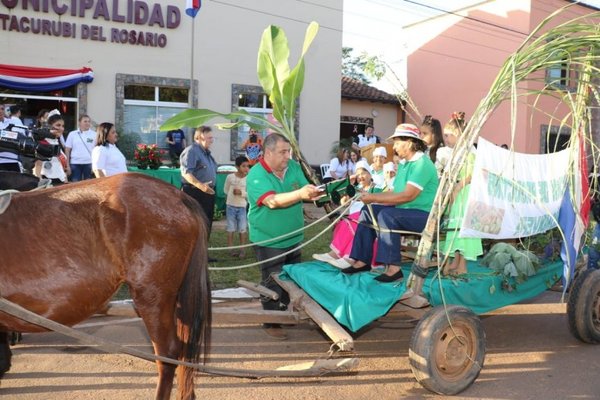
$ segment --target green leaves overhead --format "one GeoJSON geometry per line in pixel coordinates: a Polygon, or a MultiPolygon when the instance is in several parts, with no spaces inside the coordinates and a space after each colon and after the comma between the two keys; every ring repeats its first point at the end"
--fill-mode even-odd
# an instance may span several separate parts
{"type": "Polygon", "coordinates": [[[306,176],[314,183],[319,183],[308,163],[303,158],[294,131],[297,100],[303,88],[305,72],[304,56],[318,33],[319,25],[315,22],[311,22],[307,28],[301,54],[297,64],[290,72],[289,58],[290,52],[287,38],[283,30],[279,27],[271,25],[264,30],[261,39],[257,57],[257,71],[258,79],[265,93],[269,96],[273,109],[273,116],[279,124],[273,123],[265,117],[242,111],[227,113],[222,113],[206,109],[193,109],[187,110],[167,120],[161,127],[162,131],[188,127],[194,128],[206,123],[215,118],[221,118],[231,121],[217,124],[220,129],[232,129],[244,124],[260,130],[267,130],[279,133],[289,140],[295,157],[299,160],[306,176]]]}
{"type": "Polygon", "coordinates": [[[234,120],[235,122],[216,124],[221,129],[229,129],[244,124],[260,130],[267,129],[272,129],[278,127],[260,116],[255,115],[242,110],[230,113],[220,113],[212,110],[204,109],[188,109],[168,119],[160,128],[163,131],[178,129],[184,127],[197,127],[206,124],[211,120],[215,118],[221,118],[229,120],[234,120]]]}
{"type": "Polygon", "coordinates": [[[311,22],[306,31],[301,55],[297,64],[290,72],[289,57],[289,47],[286,35],[279,27],[269,26],[263,33],[261,40],[257,61],[257,71],[259,80],[263,88],[268,95],[274,110],[273,115],[283,126],[293,138],[294,120],[296,108],[296,100],[299,96],[303,88],[305,70],[304,57],[318,32],[319,26],[316,22],[311,22]]]}
{"type": "Polygon", "coordinates": [[[287,37],[282,29],[273,25],[271,25],[264,30],[260,44],[257,68],[259,80],[263,88],[268,93],[273,92],[274,81],[278,81],[280,87],[289,75],[289,47],[287,37]],[[275,71],[271,71],[274,66],[275,71]]]}

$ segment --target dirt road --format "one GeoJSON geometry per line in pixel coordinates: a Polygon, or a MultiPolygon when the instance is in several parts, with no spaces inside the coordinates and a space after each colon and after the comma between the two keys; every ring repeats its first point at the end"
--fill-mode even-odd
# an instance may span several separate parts
{"type": "MultiPolygon", "coordinates": [[[[454,399],[600,399],[598,375],[600,368],[600,346],[583,345],[568,333],[564,304],[558,304],[559,293],[547,291],[529,304],[511,306],[483,319],[487,340],[487,354],[484,368],[476,383],[454,399]]],[[[14,348],[13,367],[0,384],[0,397],[17,400],[35,399],[54,400],[87,399],[149,399],[153,397],[156,374],[152,363],[121,355],[102,353],[57,334],[25,335],[24,342],[14,348]]],[[[389,325],[376,323],[356,337],[356,355],[362,360],[357,370],[343,375],[302,379],[274,379],[252,380],[204,376],[198,376],[196,393],[199,399],[263,400],[308,399],[403,399],[442,398],[423,389],[412,377],[407,356],[412,329],[399,329],[389,325]]],[[[325,356],[330,342],[312,325],[307,323],[287,329],[291,339],[282,343],[266,336],[258,326],[218,326],[213,329],[212,365],[236,368],[266,369],[313,360],[325,356]]],[[[104,325],[106,318],[94,318],[87,322],[86,332],[144,350],[151,350],[141,322],[129,322],[127,317],[110,317],[120,324],[104,325]]]]}

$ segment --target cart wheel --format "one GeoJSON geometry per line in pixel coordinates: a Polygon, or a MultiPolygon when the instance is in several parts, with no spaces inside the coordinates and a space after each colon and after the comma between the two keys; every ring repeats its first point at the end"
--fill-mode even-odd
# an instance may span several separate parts
{"type": "Polygon", "coordinates": [[[573,282],[567,305],[567,313],[569,325],[569,329],[573,336],[583,342],[593,344],[600,343],[600,270],[593,269],[589,269],[582,272],[580,276],[573,282]]]}
{"type": "Polygon", "coordinates": [[[411,339],[409,351],[409,360],[412,372],[419,383],[428,390],[443,395],[453,395],[461,392],[471,385],[478,376],[484,364],[486,339],[480,318],[466,307],[449,305],[445,308],[441,306],[436,306],[423,317],[415,329],[411,339]]]}

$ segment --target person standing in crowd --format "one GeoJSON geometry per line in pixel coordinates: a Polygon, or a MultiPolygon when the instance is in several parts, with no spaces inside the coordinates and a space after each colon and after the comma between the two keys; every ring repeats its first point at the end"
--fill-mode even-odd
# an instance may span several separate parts
{"type": "Polygon", "coordinates": [[[360,152],[361,148],[373,144],[377,143],[381,143],[380,137],[374,134],[374,129],[372,125],[367,125],[365,129],[365,134],[363,135],[360,134],[355,137],[353,141],[352,147],[360,152]]]}
{"type": "Polygon", "coordinates": [[[403,230],[421,232],[425,227],[439,183],[435,167],[431,160],[422,153],[427,149],[418,128],[411,124],[402,124],[397,126],[394,133],[389,139],[393,140],[393,149],[403,162],[399,163],[393,192],[363,194],[360,199],[366,204],[372,204],[371,210],[366,206],[361,210],[356,233],[353,242],[349,261],[352,266],[341,271],[348,274],[370,271],[373,254],[373,244],[377,237],[379,241],[376,256],[376,263],[386,265],[385,273],[373,278],[380,282],[392,282],[404,278],[400,267],[401,259],[401,234],[392,231],[403,230]],[[379,236],[372,226],[382,227],[379,236]]]}
{"type": "Polygon", "coordinates": [[[49,111],[48,109],[40,109],[38,113],[36,119],[34,126],[34,127],[39,128],[44,127],[47,123],[49,111]]]}
{"type": "MultiPolygon", "coordinates": [[[[10,151],[4,151],[0,150],[0,171],[7,171],[22,172],[22,165],[19,158],[18,154],[10,151]]],[[[0,104],[0,129],[4,129],[11,124],[10,119],[5,117],[5,106],[2,104],[0,104]]]]}
{"type": "Polygon", "coordinates": [[[92,170],[97,178],[110,176],[121,173],[127,172],[126,160],[124,156],[116,145],[118,137],[114,124],[107,122],[102,122],[97,128],[96,146],[93,148],[91,156],[92,164],[92,170]]]}
{"type": "MultiPolygon", "coordinates": [[[[282,238],[281,236],[304,227],[304,221],[302,201],[315,199],[323,194],[316,186],[309,184],[298,162],[291,159],[291,148],[288,138],[273,132],[264,139],[264,155],[256,165],[250,169],[247,179],[249,209],[248,213],[250,241],[255,243],[256,255],[261,267],[262,285],[278,293],[280,299],[276,300],[261,298],[263,310],[286,310],[289,302],[289,296],[271,277],[271,273],[279,273],[285,264],[299,263],[301,259],[301,249],[294,250],[304,237],[303,231],[282,238]]],[[[284,340],[288,337],[279,324],[263,324],[264,332],[275,339],[284,340]]]]}
{"type": "Polygon", "coordinates": [[[349,151],[341,146],[338,150],[336,157],[332,158],[330,162],[328,170],[323,177],[323,183],[327,183],[333,180],[343,179],[349,176],[351,171],[349,160],[349,151]]]}
{"type": "Polygon", "coordinates": [[[88,115],[82,114],[78,120],[78,129],[70,132],[66,140],[65,147],[65,151],[71,171],[70,180],[74,182],[92,178],[92,159],[91,157],[92,151],[96,145],[96,134],[91,128],[91,120],[88,115]]]}
{"type": "Polygon", "coordinates": [[[212,130],[209,126],[200,126],[195,130],[194,137],[194,142],[183,150],[180,157],[180,168],[182,179],[182,183],[181,190],[191,196],[199,203],[203,210],[207,220],[208,236],[210,237],[212,226],[215,202],[215,189],[217,169],[217,164],[212,155],[210,149],[214,141],[212,130]]]}
{"type": "Polygon", "coordinates": [[[183,150],[186,146],[185,132],[181,129],[177,129],[168,131],[166,137],[166,141],[169,146],[169,153],[171,158],[172,166],[175,167],[179,167],[179,162],[180,156],[183,150]]]}
{"type": "Polygon", "coordinates": [[[442,171],[451,153],[452,149],[444,146],[444,140],[442,128],[440,121],[430,115],[426,115],[422,123],[420,128],[423,140],[427,146],[426,154],[435,165],[438,172],[438,176],[441,176],[442,171]]]}
{"type": "MultiPolygon", "coordinates": [[[[441,244],[440,248],[443,254],[453,258],[452,262],[445,265],[443,272],[445,275],[450,274],[454,274],[459,275],[467,272],[466,263],[467,260],[476,261],[478,256],[483,254],[482,240],[478,238],[459,238],[460,228],[467,202],[470,188],[471,179],[475,163],[475,148],[471,148],[467,157],[463,164],[458,176],[458,180],[454,186],[450,199],[449,210],[447,217],[447,229],[446,240],[441,244]]],[[[464,112],[455,112],[449,121],[445,124],[443,132],[446,142],[449,148],[453,149],[458,141],[458,139],[462,134],[466,125],[464,112]]]]}
{"type": "MultiPolygon", "coordinates": [[[[238,231],[240,240],[240,245],[245,245],[247,236],[247,201],[246,178],[250,168],[246,156],[238,156],[235,160],[237,171],[227,176],[224,185],[224,192],[226,195],[227,238],[229,247],[233,246],[234,235],[238,231]]],[[[234,251],[230,252],[233,257],[245,258],[245,251],[243,248],[238,252],[234,251]]]]}
{"type": "Polygon", "coordinates": [[[257,163],[263,154],[263,140],[258,134],[258,130],[250,127],[248,138],[242,146],[242,150],[244,150],[246,156],[251,167],[257,163]]]}
{"type": "Polygon", "coordinates": [[[35,162],[33,171],[34,175],[40,178],[46,178],[51,180],[53,185],[59,185],[67,182],[67,177],[70,173],[70,169],[64,152],[60,140],[64,132],[64,122],[63,117],[59,114],[53,114],[47,121],[54,138],[47,138],[39,142],[41,143],[60,146],[59,154],[53,157],[48,161],[36,160],[35,162]]]}
{"type": "Polygon", "coordinates": [[[22,112],[22,107],[17,105],[15,105],[10,107],[10,123],[11,123],[17,126],[24,126],[23,122],[21,118],[22,112]]]}

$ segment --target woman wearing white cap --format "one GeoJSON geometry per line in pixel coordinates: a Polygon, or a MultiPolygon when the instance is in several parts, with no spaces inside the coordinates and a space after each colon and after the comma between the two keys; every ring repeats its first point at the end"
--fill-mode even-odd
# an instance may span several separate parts
{"type": "Polygon", "coordinates": [[[361,211],[357,231],[353,241],[350,257],[352,266],[343,270],[344,273],[352,273],[370,271],[370,265],[373,254],[373,242],[379,237],[376,258],[376,263],[386,265],[386,272],[374,278],[381,282],[392,282],[402,278],[400,247],[401,235],[390,230],[422,231],[428,218],[439,183],[434,163],[422,153],[426,148],[418,128],[411,124],[400,124],[390,138],[394,141],[393,148],[397,156],[406,162],[399,164],[393,192],[365,194],[360,197],[365,204],[378,203],[372,205],[372,213],[366,205],[361,211]],[[374,223],[372,216],[376,219],[377,225],[382,229],[378,234],[372,227],[374,223]]]}
{"type": "Polygon", "coordinates": [[[373,179],[375,183],[378,187],[383,187],[385,184],[383,167],[386,162],[387,158],[387,152],[385,147],[377,147],[372,154],[373,164],[372,162],[371,167],[373,174],[373,179]]]}
{"type": "MultiPolygon", "coordinates": [[[[344,258],[349,256],[357,226],[357,221],[361,210],[364,205],[361,201],[354,201],[349,208],[348,217],[341,220],[337,223],[334,229],[332,241],[330,245],[331,251],[327,253],[319,254],[313,254],[313,258],[326,262],[338,268],[346,268],[351,266],[344,258]]],[[[376,187],[373,181],[371,168],[365,160],[359,160],[356,165],[356,177],[357,191],[361,193],[378,193],[382,190],[376,187]]]]}
{"type": "Polygon", "coordinates": [[[396,174],[396,164],[393,162],[388,162],[384,164],[383,171],[384,181],[383,192],[393,191],[394,186],[393,186],[396,174]]]}

